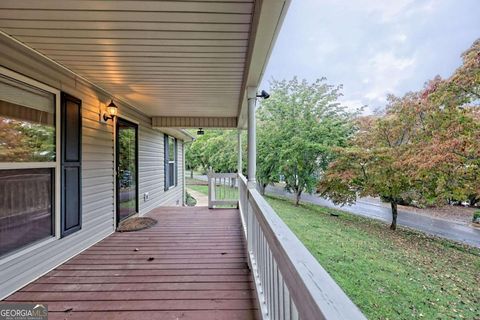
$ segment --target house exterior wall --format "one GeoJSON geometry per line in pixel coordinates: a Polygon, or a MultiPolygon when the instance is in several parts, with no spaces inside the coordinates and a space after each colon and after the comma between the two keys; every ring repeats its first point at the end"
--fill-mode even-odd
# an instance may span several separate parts
{"type": "MultiPolygon", "coordinates": [[[[0,65],[13,71],[67,93],[82,100],[82,229],[62,239],[51,238],[0,258],[0,300],[114,232],[115,228],[115,149],[114,127],[111,120],[104,124],[99,122],[101,104],[108,103],[111,96],[107,93],[37,53],[32,51],[9,38],[0,35],[0,65]]],[[[119,115],[138,123],[139,173],[139,212],[141,216],[154,208],[163,205],[183,205],[183,141],[178,141],[178,183],[176,187],[164,192],[163,133],[152,128],[151,119],[131,106],[115,101],[119,108],[119,115]],[[144,201],[144,192],[149,192],[149,201],[144,201]]]]}

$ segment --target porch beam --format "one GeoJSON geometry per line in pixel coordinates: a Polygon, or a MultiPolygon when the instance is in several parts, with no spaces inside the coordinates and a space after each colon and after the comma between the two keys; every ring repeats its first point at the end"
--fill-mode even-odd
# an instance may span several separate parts
{"type": "Polygon", "coordinates": [[[170,127],[181,128],[237,128],[238,120],[237,122],[237,117],[176,117],[160,116],[152,117],[152,126],[155,128],[166,128],[170,127]]]}
{"type": "Polygon", "coordinates": [[[256,97],[257,87],[247,87],[248,107],[248,188],[256,188],[256,118],[255,114],[256,108],[256,97]]]}

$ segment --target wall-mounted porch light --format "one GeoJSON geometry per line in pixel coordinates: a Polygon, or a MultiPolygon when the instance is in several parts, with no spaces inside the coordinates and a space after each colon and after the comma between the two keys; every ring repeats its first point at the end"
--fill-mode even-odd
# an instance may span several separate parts
{"type": "Polygon", "coordinates": [[[261,94],[257,94],[256,97],[265,99],[265,100],[269,98],[270,96],[264,89],[263,91],[262,89],[261,94]]]}
{"type": "Polygon", "coordinates": [[[106,113],[103,114],[103,117],[104,121],[111,119],[113,120],[115,116],[116,116],[118,112],[118,108],[117,107],[114,103],[112,99],[110,103],[106,108],[106,113]]]}
{"type": "Polygon", "coordinates": [[[204,135],[205,132],[204,131],[202,128],[199,128],[198,132],[197,130],[197,135],[204,135]]]}

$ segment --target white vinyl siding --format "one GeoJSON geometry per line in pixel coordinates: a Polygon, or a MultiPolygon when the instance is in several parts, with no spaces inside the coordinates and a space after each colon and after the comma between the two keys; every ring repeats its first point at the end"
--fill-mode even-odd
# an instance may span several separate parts
{"type": "MultiPolygon", "coordinates": [[[[111,120],[106,123],[99,123],[101,105],[110,102],[110,95],[36,53],[0,34],[0,65],[76,97],[82,101],[82,229],[62,239],[53,239],[9,256],[5,259],[0,259],[0,299],[17,290],[114,232],[115,219],[114,128],[111,120]]],[[[151,119],[129,106],[115,101],[119,108],[119,115],[139,123],[139,207],[141,215],[161,205],[182,205],[183,189],[183,169],[178,172],[179,179],[178,186],[164,193],[163,164],[163,133],[151,128],[151,119]],[[144,192],[149,192],[149,201],[144,201],[144,192]]],[[[179,139],[178,151],[183,150],[182,143],[179,139]]],[[[178,154],[180,165],[184,155],[178,154]]]]}

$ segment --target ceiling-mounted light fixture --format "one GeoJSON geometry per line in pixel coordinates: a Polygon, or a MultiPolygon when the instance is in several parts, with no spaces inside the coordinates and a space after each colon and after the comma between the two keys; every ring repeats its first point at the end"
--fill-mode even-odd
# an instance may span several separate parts
{"type": "Polygon", "coordinates": [[[262,89],[261,94],[257,94],[256,97],[263,98],[263,99],[267,99],[271,96],[264,90],[263,91],[262,89]]]}
{"type": "Polygon", "coordinates": [[[198,132],[197,130],[197,135],[204,135],[205,133],[203,129],[201,128],[199,128],[198,132]]]}
{"type": "Polygon", "coordinates": [[[103,114],[103,117],[104,121],[111,119],[113,120],[116,115],[117,115],[118,111],[118,109],[116,105],[114,104],[113,99],[112,99],[110,103],[106,108],[106,113],[103,114]]]}

